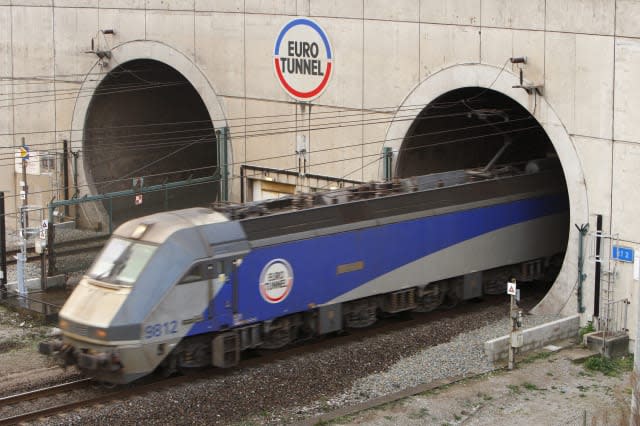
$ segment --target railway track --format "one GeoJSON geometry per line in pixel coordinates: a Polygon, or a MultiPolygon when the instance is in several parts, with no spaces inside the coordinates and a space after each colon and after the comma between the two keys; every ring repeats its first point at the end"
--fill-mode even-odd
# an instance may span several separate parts
{"type": "Polygon", "coordinates": [[[0,398],[0,426],[19,424],[25,422],[67,413],[80,408],[89,408],[95,405],[121,400],[125,400],[133,396],[139,396],[154,391],[184,383],[193,379],[187,376],[180,376],[159,380],[152,380],[147,383],[143,383],[125,386],[118,386],[111,388],[102,386],[93,379],[87,378],[0,398]]]}
{"type": "MultiPolygon", "coordinates": [[[[164,391],[181,384],[213,379],[217,376],[236,376],[239,370],[251,371],[253,368],[296,359],[308,353],[320,352],[329,347],[334,348],[351,344],[355,341],[362,341],[376,335],[383,335],[448,318],[484,310],[485,306],[506,303],[503,296],[489,296],[479,303],[464,303],[454,309],[404,315],[387,318],[368,328],[351,330],[336,336],[327,336],[307,342],[300,342],[279,350],[269,350],[250,352],[241,362],[239,367],[225,370],[210,368],[167,379],[160,379],[156,374],[133,384],[109,389],[102,387],[96,382],[88,379],[0,398],[0,425],[21,423],[58,415],[65,415],[81,408],[84,409],[127,400],[135,396],[146,396],[152,399],[151,392],[164,391]]],[[[399,393],[389,396],[394,400],[403,396],[399,393]]],[[[447,341],[451,336],[439,336],[439,340],[447,341]]],[[[341,412],[327,413],[329,418],[341,412]]],[[[81,417],[86,416],[84,412],[77,414],[81,417]]],[[[416,388],[413,392],[418,392],[423,388],[416,388]]],[[[440,343],[436,341],[429,344],[440,343]]]]}
{"type": "MultiPolygon", "coordinates": [[[[90,407],[95,405],[124,400],[134,396],[139,396],[189,382],[231,374],[238,369],[220,369],[208,368],[177,376],[162,379],[155,375],[134,384],[106,388],[90,378],[82,379],[7,396],[0,398],[0,426],[18,424],[72,412],[77,409],[90,407]]],[[[278,350],[262,351],[242,360],[238,368],[243,369],[267,364],[287,358],[322,349],[327,342],[325,338],[305,344],[301,342],[278,350]]],[[[332,346],[347,344],[351,341],[361,339],[370,334],[392,331],[424,320],[425,313],[420,318],[404,319],[399,318],[382,321],[379,325],[366,329],[361,329],[330,338],[332,346]]]]}
{"type": "MultiPolygon", "coordinates": [[[[104,243],[109,237],[108,235],[99,236],[58,242],[55,243],[54,248],[56,257],[60,257],[70,255],[91,251],[98,251],[103,247],[104,243]]],[[[7,250],[7,264],[16,264],[17,260],[16,257],[19,252],[16,248],[11,250],[7,250]]],[[[37,254],[33,248],[29,248],[27,251],[27,262],[40,261],[40,254],[37,254]]]]}
{"type": "Polygon", "coordinates": [[[90,379],[82,379],[20,393],[0,398],[0,425],[16,424],[26,421],[48,416],[63,411],[73,409],[78,403],[86,401],[86,398],[78,398],[78,395],[85,392],[90,386],[93,381],[90,379]],[[70,398],[74,399],[74,402],[65,402],[61,404],[58,401],[62,399],[67,400],[70,398]],[[37,406],[40,408],[33,408],[37,406]]]}

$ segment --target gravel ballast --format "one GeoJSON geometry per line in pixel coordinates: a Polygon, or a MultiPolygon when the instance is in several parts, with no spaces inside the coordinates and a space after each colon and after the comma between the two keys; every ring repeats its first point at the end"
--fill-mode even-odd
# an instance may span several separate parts
{"type": "MultiPolygon", "coordinates": [[[[260,424],[292,424],[340,407],[357,403],[441,378],[468,375],[490,370],[494,367],[483,357],[482,348],[483,341],[505,334],[510,324],[503,306],[485,306],[467,314],[440,319],[424,324],[369,337],[333,347],[329,338],[322,350],[291,356],[283,355],[283,359],[273,363],[256,367],[240,368],[232,373],[161,391],[130,400],[79,411],[67,416],[47,420],[44,424],[103,424],[107,423],[130,424],[227,424],[241,422],[260,424]]],[[[528,317],[525,324],[529,326],[552,320],[557,317],[528,317]]]]}
{"type": "MultiPolygon", "coordinates": [[[[491,370],[495,367],[483,355],[483,342],[506,334],[511,326],[508,316],[508,302],[506,298],[498,305],[485,303],[474,305],[466,313],[454,315],[449,312],[427,323],[409,326],[400,330],[368,335],[362,339],[336,344],[328,337],[319,350],[296,355],[283,354],[282,359],[272,363],[248,368],[242,367],[226,374],[127,400],[84,409],[66,415],[44,420],[43,424],[57,425],[116,424],[226,424],[244,422],[259,424],[292,424],[341,407],[352,405],[440,379],[473,375],[491,370]]],[[[526,328],[557,319],[557,316],[524,316],[524,324],[526,328]]],[[[63,260],[77,265],[90,262],[95,253],[84,255],[75,255],[63,260]]],[[[39,265],[29,265],[27,275],[39,275],[39,265]]],[[[42,356],[42,366],[47,365],[47,360],[42,356]]],[[[20,362],[18,351],[15,360],[20,362]]],[[[10,268],[10,280],[14,269],[10,268]]]]}

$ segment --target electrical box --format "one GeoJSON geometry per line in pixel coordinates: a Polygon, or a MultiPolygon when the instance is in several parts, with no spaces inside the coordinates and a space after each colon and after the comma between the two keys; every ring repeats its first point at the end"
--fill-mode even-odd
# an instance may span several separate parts
{"type": "Polygon", "coordinates": [[[518,330],[511,333],[511,347],[515,348],[519,348],[523,346],[523,334],[521,330],[518,330]]]}
{"type": "Polygon", "coordinates": [[[473,298],[477,298],[482,296],[483,285],[482,280],[482,271],[464,275],[463,300],[468,300],[473,298]]]}
{"type": "Polygon", "coordinates": [[[239,353],[240,355],[238,334],[235,332],[228,332],[216,336],[212,342],[212,363],[215,367],[224,368],[229,368],[237,365],[239,361],[239,353]]]}
{"type": "Polygon", "coordinates": [[[34,246],[35,252],[38,254],[42,254],[45,250],[47,245],[46,243],[47,241],[43,239],[36,239],[34,246]]]}
{"type": "Polygon", "coordinates": [[[318,308],[318,330],[319,334],[324,334],[341,330],[343,326],[342,321],[343,314],[342,313],[342,304],[339,303],[327,306],[322,306],[318,308]]]}

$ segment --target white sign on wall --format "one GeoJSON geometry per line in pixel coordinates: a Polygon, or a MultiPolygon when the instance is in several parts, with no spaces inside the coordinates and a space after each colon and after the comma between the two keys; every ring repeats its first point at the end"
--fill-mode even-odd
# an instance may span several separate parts
{"type": "Polygon", "coordinates": [[[307,18],[296,18],[287,23],[281,30],[276,39],[274,50],[274,68],[276,76],[284,90],[291,96],[297,100],[304,101],[309,101],[319,96],[325,89],[332,73],[333,63],[332,49],[326,32],[314,21],[307,18]]]}
{"type": "MultiPolygon", "coordinates": [[[[28,159],[24,161],[26,161],[26,173],[32,175],[41,175],[39,153],[36,151],[29,151],[28,159]]],[[[15,173],[22,173],[22,167],[23,155],[20,148],[15,150],[15,173]]]]}

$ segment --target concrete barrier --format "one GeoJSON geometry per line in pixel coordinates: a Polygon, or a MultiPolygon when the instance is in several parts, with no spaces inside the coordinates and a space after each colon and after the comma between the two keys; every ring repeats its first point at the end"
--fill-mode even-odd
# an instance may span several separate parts
{"type": "MultiPolygon", "coordinates": [[[[520,352],[525,352],[541,348],[554,341],[578,336],[580,324],[580,318],[578,314],[568,317],[527,329],[523,329],[523,345],[520,349],[520,352]]],[[[486,355],[490,361],[494,362],[508,357],[510,338],[509,334],[501,337],[484,342],[484,350],[486,355]]]]}
{"type": "MultiPolygon", "coordinates": [[[[47,288],[56,288],[58,287],[63,288],[66,284],[66,276],[62,274],[51,277],[46,277],[47,288]]],[[[41,285],[41,277],[35,278],[27,278],[25,281],[25,286],[28,291],[37,291],[42,290],[41,285]]],[[[18,289],[18,284],[16,281],[7,283],[7,287],[8,291],[17,293],[18,289]]]]}

